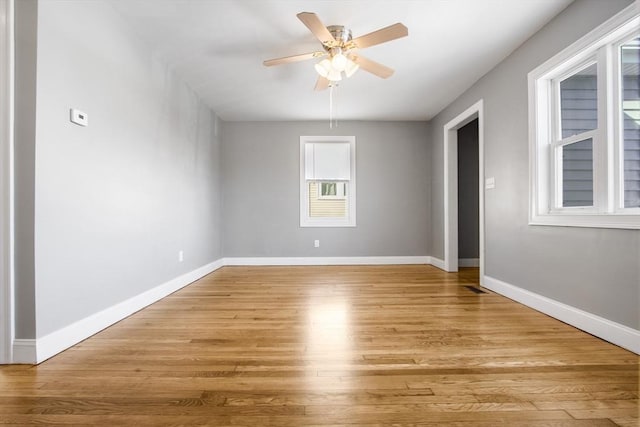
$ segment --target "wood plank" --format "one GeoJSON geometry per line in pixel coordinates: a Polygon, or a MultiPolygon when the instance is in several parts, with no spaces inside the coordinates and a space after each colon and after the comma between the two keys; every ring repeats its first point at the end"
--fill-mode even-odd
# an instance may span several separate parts
{"type": "Polygon", "coordinates": [[[417,425],[424,426],[589,426],[638,425],[639,357],[494,293],[478,295],[463,286],[477,283],[477,269],[466,268],[457,273],[445,273],[428,265],[396,266],[225,267],[137,313],[38,366],[0,366],[0,424],[148,426],[179,425],[341,426],[417,425]]]}

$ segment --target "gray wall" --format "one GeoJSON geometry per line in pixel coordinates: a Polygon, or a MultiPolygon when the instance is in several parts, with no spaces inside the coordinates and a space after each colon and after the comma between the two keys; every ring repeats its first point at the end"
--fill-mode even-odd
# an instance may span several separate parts
{"type": "Polygon", "coordinates": [[[340,122],[337,129],[330,130],[327,122],[228,122],[223,124],[222,150],[224,185],[223,218],[224,222],[223,243],[225,257],[267,256],[271,257],[318,256],[428,256],[430,212],[429,199],[430,155],[426,122],[340,122]],[[356,135],[357,205],[357,228],[301,228],[299,220],[299,139],[300,135],[356,135]],[[320,239],[320,248],[313,248],[314,239],[320,239]]]}
{"type": "Polygon", "coordinates": [[[485,124],[485,177],[495,177],[496,188],[485,192],[486,275],[565,303],[636,329],[640,328],[640,317],[638,306],[640,299],[640,231],[565,227],[528,226],[528,152],[527,73],[629,4],[628,0],[577,0],[430,122],[432,149],[432,255],[442,258],[444,250],[443,191],[443,126],[475,102],[484,98],[485,124]]]}
{"type": "Polygon", "coordinates": [[[462,259],[470,258],[474,259],[479,257],[479,153],[478,130],[478,121],[474,120],[458,130],[458,257],[462,259]]]}
{"type": "MultiPolygon", "coordinates": [[[[191,90],[151,56],[151,49],[142,43],[109,5],[101,1],[81,2],[52,2],[39,2],[38,14],[35,209],[35,250],[36,336],[40,337],[216,260],[221,257],[220,216],[219,140],[216,134],[216,118],[191,90]],[[72,107],[81,109],[89,115],[89,127],[81,127],[69,122],[69,111],[72,107]],[[184,263],[178,263],[178,250],[184,250],[184,263]]],[[[20,330],[18,338],[33,337],[33,331],[20,330]]],[[[20,305],[18,312],[27,314],[31,308],[20,305]]]]}

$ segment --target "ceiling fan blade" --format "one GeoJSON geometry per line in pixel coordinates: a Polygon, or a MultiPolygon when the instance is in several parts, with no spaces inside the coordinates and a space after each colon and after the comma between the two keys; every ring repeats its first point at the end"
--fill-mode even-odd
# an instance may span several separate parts
{"type": "Polygon", "coordinates": [[[319,76],[315,86],[314,89],[316,91],[320,91],[325,90],[329,87],[330,83],[330,81],[324,77],[320,76],[319,76]]]}
{"type": "Polygon", "coordinates": [[[315,13],[306,12],[302,12],[297,14],[297,16],[307,27],[323,45],[331,44],[332,43],[337,43],[333,36],[328,30],[326,26],[322,23],[315,13]]]}
{"type": "Polygon", "coordinates": [[[358,65],[364,70],[369,72],[377,76],[385,79],[394,74],[394,70],[386,66],[369,59],[365,58],[360,55],[356,54],[352,54],[347,57],[358,65]]]}
{"type": "Polygon", "coordinates": [[[353,39],[352,42],[357,48],[364,48],[376,45],[400,38],[404,37],[408,35],[408,31],[407,27],[400,23],[397,23],[392,25],[353,39]]]}
{"type": "Polygon", "coordinates": [[[314,52],[296,55],[266,60],[262,63],[266,66],[271,66],[300,61],[320,57],[325,55],[327,53],[319,51],[314,52]]]}

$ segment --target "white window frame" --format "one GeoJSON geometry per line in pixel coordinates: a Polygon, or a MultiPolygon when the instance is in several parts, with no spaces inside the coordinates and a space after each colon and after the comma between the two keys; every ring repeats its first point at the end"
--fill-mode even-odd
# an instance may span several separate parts
{"type": "Polygon", "coordinates": [[[636,35],[640,26],[640,13],[635,5],[631,5],[529,73],[528,78],[529,122],[530,198],[529,225],[543,225],[635,229],[640,229],[640,208],[624,208],[623,187],[624,183],[622,118],[619,67],[619,46],[636,35]],[[560,134],[559,111],[559,82],[594,62],[597,62],[598,84],[598,124],[597,129],[562,139],[560,134]],[[558,154],[559,147],[590,138],[593,140],[593,159],[594,205],[589,207],[561,207],[561,182],[561,158],[558,154]]]}
{"type": "MultiPolygon", "coordinates": [[[[300,227],[356,227],[356,164],[355,160],[356,152],[356,143],[355,136],[300,136],[300,227]],[[315,218],[309,216],[309,199],[308,190],[309,186],[305,176],[305,144],[314,142],[339,143],[350,143],[350,178],[347,182],[347,215],[343,218],[333,218],[329,217],[315,218]]],[[[317,182],[327,182],[330,180],[319,180],[317,182]]]]}

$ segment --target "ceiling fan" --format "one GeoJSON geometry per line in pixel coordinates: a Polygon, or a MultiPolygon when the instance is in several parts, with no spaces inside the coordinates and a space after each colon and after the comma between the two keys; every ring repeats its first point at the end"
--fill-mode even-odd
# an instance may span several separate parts
{"type": "Polygon", "coordinates": [[[393,74],[395,70],[362,56],[355,51],[407,36],[409,31],[403,24],[397,23],[353,39],[351,30],[339,25],[325,26],[320,20],[315,13],[303,12],[296,15],[322,44],[323,50],[267,60],[262,63],[266,66],[271,66],[317,58],[328,57],[316,64],[315,68],[319,75],[314,90],[323,90],[342,79],[342,74],[349,78],[359,68],[385,79],[393,74]]]}

